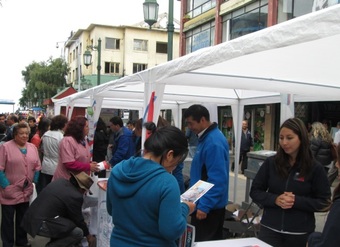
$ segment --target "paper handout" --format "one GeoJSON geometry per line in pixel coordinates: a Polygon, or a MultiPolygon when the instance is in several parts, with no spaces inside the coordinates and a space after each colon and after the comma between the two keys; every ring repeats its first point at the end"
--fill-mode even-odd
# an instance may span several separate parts
{"type": "Polygon", "coordinates": [[[108,162],[104,160],[105,161],[103,161],[99,163],[98,164],[100,170],[109,170],[110,168],[110,166],[108,162]]]}
{"type": "Polygon", "coordinates": [[[200,198],[215,185],[213,184],[202,180],[198,180],[194,185],[181,195],[181,201],[185,201],[194,202],[194,203],[200,198]]]}

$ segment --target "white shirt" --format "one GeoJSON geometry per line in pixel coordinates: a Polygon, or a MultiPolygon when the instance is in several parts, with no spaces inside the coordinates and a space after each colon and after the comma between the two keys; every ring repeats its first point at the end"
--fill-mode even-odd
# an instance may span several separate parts
{"type": "Polygon", "coordinates": [[[340,141],[340,130],[339,130],[335,133],[334,140],[333,142],[338,145],[338,144],[340,141]]]}
{"type": "Polygon", "coordinates": [[[50,175],[54,175],[54,173],[58,164],[59,152],[59,145],[60,141],[64,138],[63,133],[61,130],[49,130],[43,135],[42,140],[42,145],[44,154],[42,164],[42,168],[41,172],[50,175]]]}

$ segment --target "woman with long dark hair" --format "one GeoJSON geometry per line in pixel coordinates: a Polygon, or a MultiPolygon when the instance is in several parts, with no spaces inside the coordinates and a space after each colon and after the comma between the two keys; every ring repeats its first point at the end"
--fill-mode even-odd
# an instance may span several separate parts
{"type": "Polygon", "coordinates": [[[253,181],[250,193],[252,200],[264,208],[259,236],[259,239],[275,247],[305,247],[309,234],[315,230],[315,218],[314,213],[324,211],[326,206],[329,205],[331,194],[327,176],[321,164],[315,160],[311,151],[309,137],[304,123],[299,118],[290,118],[283,123],[280,128],[279,141],[279,147],[275,156],[267,158],[261,166],[253,181]]]}
{"type": "MultiPolygon", "coordinates": [[[[109,140],[109,136],[107,131],[107,127],[105,123],[100,116],[97,122],[94,138],[93,151],[93,161],[97,162],[101,162],[105,160],[106,160],[108,144],[109,140]]],[[[105,178],[106,176],[106,170],[103,170],[97,173],[99,178],[105,178]]]]}

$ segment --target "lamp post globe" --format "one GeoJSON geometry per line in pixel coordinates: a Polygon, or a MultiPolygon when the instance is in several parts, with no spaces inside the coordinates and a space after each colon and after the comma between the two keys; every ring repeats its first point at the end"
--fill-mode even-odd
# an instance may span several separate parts
{"type": "Polygon", "coordinates": [[[145,0],[144,4],[143,2],[144,21],[149,25],[150,29],[152,25],[157,22],[158,18],[158,15],[159,5],[157,2],[157,0],[145,0]]]}
{"type": "Polygon", "coordinates": [[[87,67],[92,64],[92,55],[90,51],[88,50],[86,50],[83,55],[84,65],[87,67]]]}

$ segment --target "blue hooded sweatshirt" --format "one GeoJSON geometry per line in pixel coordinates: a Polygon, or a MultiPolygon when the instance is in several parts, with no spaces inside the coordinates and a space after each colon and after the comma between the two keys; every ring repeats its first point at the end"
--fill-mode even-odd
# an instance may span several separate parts
{"type": "Polygon", "coordinates": [[[107,186],[107,208],[108,212],[112,217],[114,227],[112,231],[110,242],[110,246],[117,246],[121,247],[130,246],[153,246],[157,247],[176,246],[175,242],[185,230],[187,223],[186,219],[189,212],[189,207],[184,203],[180,203],[180,193],[177,181],[174,176],[169,173],[159,164],[153,161],[139,157],[133,157],[119,163],[112,169],[107,186]]]}

